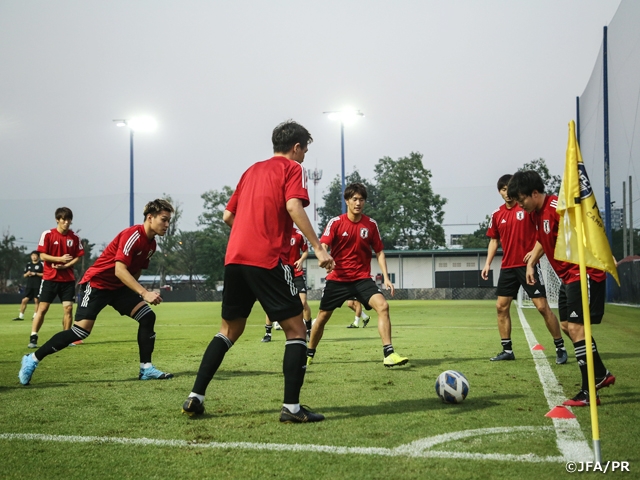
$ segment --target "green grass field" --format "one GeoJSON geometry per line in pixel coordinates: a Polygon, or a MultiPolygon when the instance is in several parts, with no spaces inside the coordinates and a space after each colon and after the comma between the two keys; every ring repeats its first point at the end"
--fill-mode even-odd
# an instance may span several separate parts
{"type": "MultiPolygon", "coordinates": [[[[256,305],[244,334],[228,354],[207,392],[206,415],[193,419],[181,414],[181,405],[191,388],[203,351],[219,326],[220,303],[166,303],[157,307],[155,366],[175,374],[174,380],[138,382],[137,323],[108,309],[103,312],[85,345],[69,348],[42,361],[28,387],[20,386],[17,377],[21,356],[26,353],[31,321],[12,322],[18,306],[0,305],[0,459],[0,478],[288,478],[333,479],[514,478],[549,479],[567,475],[552,421],[544,415],[550,410],[516,308],[512,309],[515,362],[488,362],[500,349],[493,301],[395,301],[391,303],[394,348],[411,360],[407,366],[389,370],[382,366],[382,350],[374,319],[367,329],[345,329],[353,317],[347,308],[338,309],[329,323],[303,387],[301,402],[327,417],[323,423],[287,426],[278,422],[283,386],[282,372],[284,333],[275,330],[272,343],[262,344],[264,312],[256,305]],[[434,393],[436,375],[449,368],[463,372],[470,381],[470,395],[461,405],[444,405],[434,393]]],[[[640,356],[640,309],[608,305],[604,323],[593,330],[606,366],[617,376],[616,386],[602,390],[599,420],[603,460],[631,462],[628,478],[640,478],[640,376],[635,374],[640,356]]],[[[568,397],[577,393],[580,377],[571,344],[567,341],[569,364],[557,367],[552,341],[538,312],[527,308],[525,316],[538,342],[544,346],[550,368],[568,397]]],[[[40,335],[40,345],[60,329],[62,307],[53,304],[40,335]]],[[[587,443],[591,447],[591,423],[588,409],[573,409],[587,443]]],[[[319,303],[310,302],[314,313],[319,303]]]]}

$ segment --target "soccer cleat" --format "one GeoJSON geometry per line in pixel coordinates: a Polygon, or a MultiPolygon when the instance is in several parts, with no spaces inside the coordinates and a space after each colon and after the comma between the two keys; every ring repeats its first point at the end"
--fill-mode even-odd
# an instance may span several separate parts
{"type": "Polygon", "coordinates": [[[515,360],[515,356],[514,356],[513,352],[509,353],[505,351],[502,351],[494,357],[490,358],[490,361],[496,361],[511,360],[515,360]]]}
{"type": "Polygon", "coordinates": [[[23,356],[21,364],[21,368],[18,375],[21,385],[29,385],[32,376],[34,371],[37,367],[39,363],[32,359],[32,354],[27,354],[23,356]]]}
{"type": "Polygon", "coordinates": [[[145,369],[141,368],[139,375],[139,380],[149,380],[156,379],[160,380],[173,378],[173,374],[163,372],[157,369],[153,365],[145,369]]]}
{"type": "Polygon", "coordinates": [[[354,323],[351,324],[346,327],[347,328],[359,328],[359,326],[354,323]]]}
{"type": "Polygon", "coordinates": [[[306,409],[310,407],[305,406],[301,406],[299,411],[294,414],[289,411],[289,409],[283,406],[280,415],[280,422],[285,423],[304,423],[317,422],[321,421],[325,419],[324,415],[314,413],[306,409]]]}
{"type": "Polygon", "coordinates": [[[313,357],[307,356],[307,358],[306,365],[309,366],[313,363],[313,357]]]}
{"type": "Polygon", "coordinates": [[[596,385],[596,390],[607,387],[611,385],[615,385],[616,377],[614,376],[607,370],[605,376],[599,379],[597,378],[595,379],[596,385]]]}
{"type": "MultiPolygon", "coordinates": [[[[567,400],[563,403],[564,406],[579,407],[590,406],[589,396],[589,392],[586,390],[581,390],[573,399],[567,400]]],[[[600,400],[596,393],[596,404],[600,406],[600,400]]]]}
{"type": "Polygon", "coordinates": [[[363,320],[363,324],[362,328],[366,328],[370,320],[370,317],[365,318],[361,319],[363,320]]]}
{"type": "Polygon", "coordinates": [[[264,334],[266,335],[262,338],[261,342],[265,343],[270,342],[271,342],[271,335],[269,334],[264,334]]]}
{"type": "Polygon", "coordinates": [[[409,361],[407,357],[402,357],[398,354],[394,352],[389,355],[385,357],[383,362],[384,366],[390,368],[390,367],[399,366],[405,365],[409,361]]]}
{"type": "Polygon", "coordinates": [[[28,344],[28,348],[33,349],[38,348],[37,342],[38,340],[38,335],[31,335],[30,338],[30,343],[28,344]]]}
{"type": "Polygon", "coordinates": [[[566,349],[556,349],[556,364],[560,365],[565,364],[566,364],[568,359],[568,355],[566,349]]]}
{"type": "Polygon", "coordinates": [[[25,318],[16,317],[11,320],[13,321],[23,321],[24,319],[25,318]]]}
{"type": "Polygon", "coordinates": [[[182,407],[182,413],[186,414],[191,417],[203,414],[205,411],[204,403],[200,401],[197,397],[189,397],[184,403],[182,407]]]}
{"type": "Polygon", "coordinates": [[[282,328],[278,322],[273,322],[273,326],[275,330],[282,330],[282,328]]]}

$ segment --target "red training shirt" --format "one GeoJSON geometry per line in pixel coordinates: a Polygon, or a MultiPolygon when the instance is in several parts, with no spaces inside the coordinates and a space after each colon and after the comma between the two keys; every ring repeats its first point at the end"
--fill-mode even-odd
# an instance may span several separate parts
{"type": "MultiPolygon", "coordinates": [[[[42,233],[37,249],[38,252],[44,253],[52,256],[59,257],[69,254],[74,258],[84,256],[84,250],[80,239],[72,230],[68,230],[66,234],[62,234],[55,228],[42,233]]],[[[75,280],[74,269],[73,267],[60,270],[52,268],[54,264],[59,265],[63,263],[54,263],[45,261],[44,265],[43,280],[59,282],[70,282],[75,280]]]]}
{"type": "Polygon", "coordinates": [[[295,264],[301,257],[301,252],[304,252],[308,250],[308,245],[306,239],[300,230],[296,228],[291,235],[289,255],[286,263],[292,267],[294,273],[294,277],[299,277],[304,275],[304,270],[295,270],[295,264]]]}
{"type": "Polygon", "coordinates": [[[91,286],[98,289],[114,290],[125,286],[115,274],[116,260],[126,264],[128,270],[134,277],[144,269],[148,268],[150,259],[156,249],[156,240],[148,238],[143,225],[139,223],[120,232],[105,249],[93,265],[87,270],[80,283],[84,284],[90,282],[91,286]]]}
{"type": "Polygon", "coordinates": [[[491,220],[486,235],[493,239],[498,239],[502,246],[503,254],[501,267],[502,269],[527,266],[524,260],[525,255],[534,248],[536,241],[536,229],[529,215],[517,204],[510,208],[504,204],[492,213],[491,220]]]}
{"type": "Polygon", "coordinates": [[[287,201],[294,198],[300,199],[304,207],[309,206],[309,200],[304,169],[298,162],[281,156],[275,156],[270,159],[254,164],[242,176],[226,208],[235,216],[231,230],[225,258],[225,265],[234,264],[250,265],[273,270],[281,262],[287,265],[293,226],[293,222],[286,208],[287,201]]]}
{"type": "MultiPolygon", "coordinates": [[[[555,195],[547,195],[544,201],[542,210],[530,213],[537,230],[537,239],[541,244],[546,255],[554,270],[560,279],[566,284],[575,282],[580,280],[579,265],[554,259],[554,253],[557,240],[559,224],[559,215],[556,210],[558,197],[555,195]]],[[[599,282],[606,280],[606,272],[588,267],[587,273],[591,279],[599,282]]]]}
{"type": "Polygon", "coordinates": [[[329,246],[331,254],[335,261],[335,268],[325,279],[340,282],[351,282],[362,279],[371,278],[371,269],[372,249],[377,253],[383,250],[383,245],[377,224],[374,220],[363,214],[359,222],[352,222],[346,213],[330,220],[319,242],[329,246]]]}

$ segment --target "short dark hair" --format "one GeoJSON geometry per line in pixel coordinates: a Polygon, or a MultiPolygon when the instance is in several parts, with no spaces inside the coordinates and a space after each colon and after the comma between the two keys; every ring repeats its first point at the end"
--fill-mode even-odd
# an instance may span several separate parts
{"type": "Polygon", "coordinates": [[[275,127],[272,134],[272,140],[274,153],[287,153],[298,143],[304,148],[309,144],[313,142],[313,138],[306,128],[292,120],[288,120],[275,127]]]}
{"type": "Polygon", "coordinates": [[[511,174],[505,174],[498,179],[497,185],[498,191],[503,190],[501,189],[508,185],[513,175],[511,174]]]}
{"type": "Polygon", "coordinates": [[[508,184],[508,196],[514,199],[518,199],[520,195],[531,196],[534,190],[540,193],[544,193],[545,188],[543,180],[537,172],[532,170],[528,171],[519,171],[514,174],[508,184]]]}
{"type": "Polygon", "coordinates": [[[365,186],[361,183],[352,183],[347,186],[344,191],[344,199],[347,200],[351,199],[355,194],[360,194],[365,201],[367,198],[367,191],[365,186]]]}
{"type": "Polygon", "coordinates": [[[163,211],[166,211],[172,213],[174,212],[174,207],[167,201],[163,199],[156,199],[149,202],[145,205],[143,213],[145,218],[150,214],[155,217],[156,216],[163,211]]]}
{"type": "Polygon", "coordinates": [[[36,250],[35,250],[31,252],[30,255],[34,255],[35,254],[39,256],[40,254],[40,252],[36,250]]]}
{"type": "Polygon", "coordinates": [[[58,220],[62,219],[73,220],[73,214],[71,210],[67,207],[61,207],[56,209],[55,214],[55,219],[58,220]]]}

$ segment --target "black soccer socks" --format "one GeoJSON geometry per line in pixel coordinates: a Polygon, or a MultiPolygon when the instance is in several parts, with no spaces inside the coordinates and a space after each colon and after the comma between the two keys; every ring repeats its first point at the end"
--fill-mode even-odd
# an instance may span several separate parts
{"type": "Polygon", "coordinates": [[[89,336],[90,332],[85,330],[77,325],[74,324],[70,330],[64,330],[56,334],[50,339],[40,348],[34,353],[39,362],[49,355],[59,351],[69,346],[70,344],[79,340],[84,340],[89,336]]]}
{"type": "Polygon", "coordinates": [[[283,360],[284,388],[284,404],[299,404],[300,391],[304,382],[304,378],[306,370],[306,364],[307,348],[305,339],[293,339],[285,341],[285,351],[283,360]]]}
{"type": "Polygon", "coordinates": [[[223,360],[226,353],[234,345],[227,337],[220,333],[217,333],[208,346],[203,356],[196,378],[192,392],[201,395],[205,395],[208,386],[223,360]]]}

